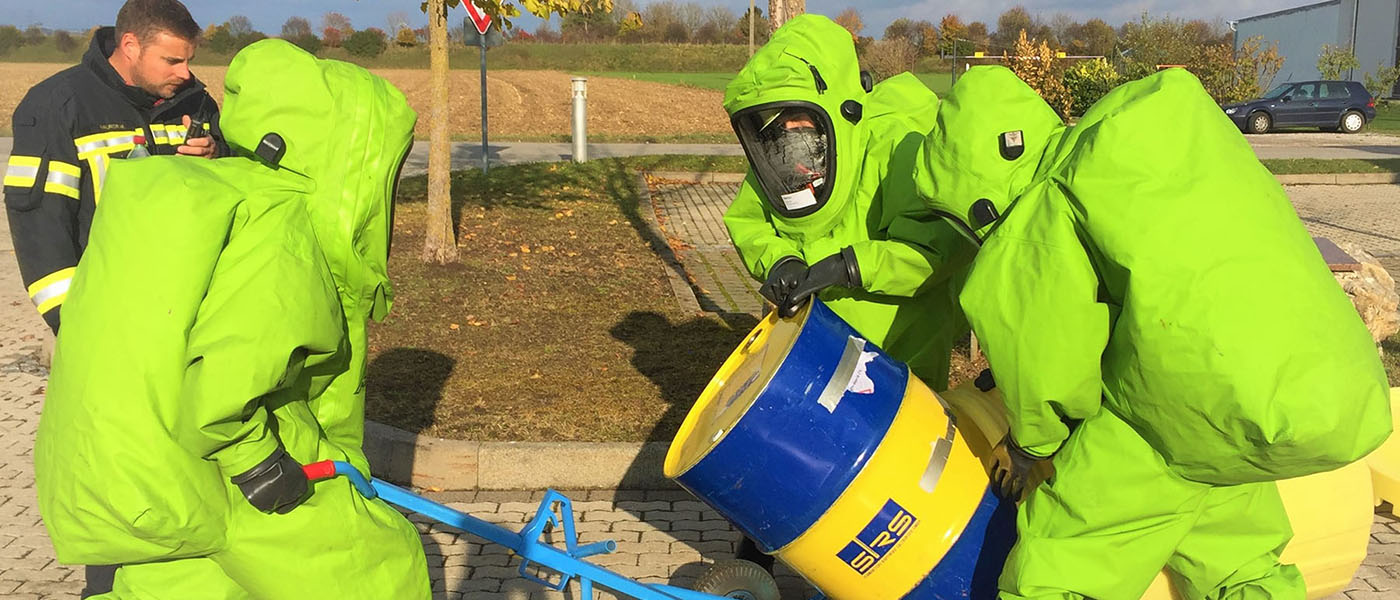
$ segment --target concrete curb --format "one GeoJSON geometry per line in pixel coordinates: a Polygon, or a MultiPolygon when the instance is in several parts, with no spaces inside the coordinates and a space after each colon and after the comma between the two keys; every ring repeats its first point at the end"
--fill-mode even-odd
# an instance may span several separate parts
{"type": "Polygon", "coordinates": [[[1400,173],[1345,173],[1343,174],[1291,174],[1275,175],[1282,185],[1357,185],[1380,184],[1400,184],[1400,173]]]}
{"type": "Polygon", "coordinates": [[[481,442],[454,440],[418,435],[372,421],[366,421],[364,448],[375,476],[395,483],[434,491],[512,490],[540,490],[548,488],[576,490],[669,490],[680,489],[664,477],[662,466],[669,444],[662,442],[629,443],[543,442],[481,442]]]}

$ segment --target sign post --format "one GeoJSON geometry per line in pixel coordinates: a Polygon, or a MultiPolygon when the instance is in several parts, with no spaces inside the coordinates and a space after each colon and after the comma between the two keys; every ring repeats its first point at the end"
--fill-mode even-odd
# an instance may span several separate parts
{"type": "Polygon", "coordinates": [[[486,39],[491,23],[491,17],[484,14],[472,1],[464,1],[463,4],[469,12],[472,21],[479,34],[480,58],[481,105],[482,135],[482,163],[483,173],[487,173],[489,169],[487,100],[486,55],[487,43],[486,39]]]}

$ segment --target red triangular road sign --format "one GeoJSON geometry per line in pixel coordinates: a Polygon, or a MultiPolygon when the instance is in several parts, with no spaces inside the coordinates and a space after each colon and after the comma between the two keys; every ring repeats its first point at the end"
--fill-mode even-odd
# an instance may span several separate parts
{"type": "Polygon", "coordinates": [[[491,17],[483,13],[482,10],[469,0],[463,0],[462,4],[464,4],[470,15],[474,23],[479,34],[485,35],[490,27],[491,23],[491,17]]]}

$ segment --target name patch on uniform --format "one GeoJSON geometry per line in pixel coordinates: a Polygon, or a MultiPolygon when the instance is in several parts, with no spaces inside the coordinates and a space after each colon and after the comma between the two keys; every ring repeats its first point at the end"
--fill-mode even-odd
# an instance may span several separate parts
{"type": "Polygon", "coordinates": [[[861,575],[867,575],[913,528],[917,523],[917,518],[890,499],[875,516],[845,548],[837,553],[840,559],[861,575]]]}

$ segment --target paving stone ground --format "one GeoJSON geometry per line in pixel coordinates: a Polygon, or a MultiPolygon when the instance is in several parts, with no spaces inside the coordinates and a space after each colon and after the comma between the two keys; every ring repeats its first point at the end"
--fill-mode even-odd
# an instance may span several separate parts
{"type": "MultiPolygon", "coordinates": [[[[84,583],[82,569],[58,564],[37,512],[31,452],[47,374],[39,362],[48,333],[24,296],[9,243],[8,227],[0,227],[0,380],[0,599],[73,599],[84,583]]],[[[577,491],[565,493],[573,500],[581,542],[616,539],[619,551],[595,558],[598,563],[645,582],[691,583],[709,561],[730,557],[738,534],[711,510],[680,491],[577,491]]],[[[502,547],[484,543],[445,526],[413,516],[422,534],[437,598],[530,600],[574,597],[550,591],[521,579],[516,572],[517,563],[502,547]]],[[[1400,186],[1358,186],[1336,189],[1290,188],[1300,211],[1316,217],[1309,227],[1340,226],[1339,231],[1357,230],[1382,239],[1400,240],[1400,225],[1392,217],[1400,212],[1400,186]],[[1355,210],[1342,199],[1358,197],[1369,203],[1364,210],[1355,210]]],[[[657,205],[668,234],[679,237],[697,249],[723,251],[718,218],[734,192],[733,185],[701,185],[681,193],[679,202],[663,198],[657,205]]],[[[1350,589],[1332,600],[1375,600],[1400,598],[1400,521],[1388,512],[1376,515],[1368,556],[1350,589]]],[[[436,499],[490,522],[517,529],[534,512],[543,492],[483,492],[430,494],[436,499]]],[[[786,600],[803,599],[809,591],[798,577],[780,568],[778,578],[786,600]]],[[[732,298],[754,293],[753,288],[735,285],[748,279],[736,261],[729,267],[741,282],[714,280],[733,287],[732,298]]],[[[745,311],[750,305],[735,302],[726,311],[745,311]]],[[[1379,256],[1391,252],[1372,240],[1379,256]]],[[[687,267],[696,260],[685,256],[687,267]]]]}
{"type": "Polygon", "coordinates": [[[686,268],[690,285],[702,310],[708,312],[761,314],[764,302],[758,291],[759,284],[750,277],[732,244],[722,221],[723,213],[739,189],[739,183],[706,183],[702,184],[652,184],[650,194],[660,225],[670,238],[682,242],[671,244],[676,256],[686,268]]]}

